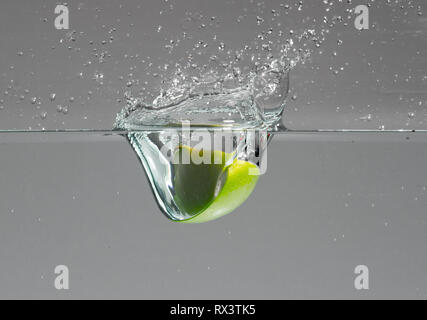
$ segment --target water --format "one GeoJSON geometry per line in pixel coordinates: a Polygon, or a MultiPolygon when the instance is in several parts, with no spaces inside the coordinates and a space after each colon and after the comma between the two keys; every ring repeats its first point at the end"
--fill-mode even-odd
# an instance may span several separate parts
{"type": "Polygon", "coordinates": [[[85,132],[49,133],[0,133],[1,176],[0,193],[2,270],[10,274],[15,272],[29,282],[26,291],[16,287],[16,281],[8,277],[1,278],[3,297],[55,297],[53,266],[69,263],[71,272],[81,274],[81,278],[73,278],[71,296],[167,298],[214,298],[218,292],[225,298],[273,298],[278,297],[301,298],[332,297],[358,298],[361,293],[353,289],[353,273],[355,265],[368,265],[372,275],[379,273],[368,294],[379,298],[426,297],[425,229],[427,221],[425,213],[427,202],[426,184],[427,134],[406,132],[314,133],[290,132],[276,133],[268,148],[268,167],[248,199],[232,213],[215,221],[194,226],[172,223],[162,216],[150,189],[150,185],[126,137],[114,132],[91,133],[85,132]],[[246,282],[244,293],[236,282],[229,283],[232,276],[246,282]],[[167,288],[158,284],[168,279],[167,288]]]}
{"type": "MultiPolygon", "coordinates": [[[[162,212],[171,220],[191,223],[211,221],[235,210],[249,197],[258,181],[258,176],[265,173],[261,168],[267,165],[261,161],[266,157],[268,141],[278,134],[296,138],[298,133],[303,134],[320,135],[330,133],[337,138],[346,134],[356,134],[351,130],[331,130],[297,131],[288,130],[281,125],[281,119],[287,92],[282,92],[277,106],[272,105],[266,111],[259,102],[251,81],[247,86],[228,89],[216,85],[222,81],[199,84],[198,88],[190,86],[190,91],[174,89],[161,95],[155,99],[152,106],[145,104],[142,100],[128,97],[128,106],[118,114],[115,127],[119,131],[127,131],[125,135],[138,156],[147,176],[156,200],[162,212]],[[253,174],[248,173],[256,168],[253,174]],[[232,174],[241,170],[240,174],[232,174]],[[185,155],[187,159],[183,161],[185,155]]],[[[383,130],[375,132],[383,134],[422,134],[413,130],[387,131],[383,130]]],[[[264,95],[262,100],[267,101],[278,93],[273,90],[269,95],[264,95]]],[[[278,76],[283,81],[288,82],[288,71],[283,69],[284,76],[278,76]]],[[[356,136],[374,132],[360,130],[356,136]]],[[[288,88],[279,82],[278,87],[288,88]]]]}
{"type": "Polygon", "coordinates": [[[74,278],[71,296],[170,298],[181,296],[190,299],[214,297],[212,290],[218,291],[226,298],[284,297],[295,298],[337,297],[358,298],[361,293],[353,289],[353,273],[355,265],[368,265],[372,275],[379,274],[369,293],[373,297],[388,298],[408,297],[425,298],[427,285],[424,276],[427,264],[424,258],[427,202],[426,184],[427,134],[406,132],[315,133],[289,132],[276,133],[268,148],[268,167],[248,199],[232,213],[215,221],[194,226],[172,223],[162,216],[150,189],[150,185],[125,136],[114,132],[91,133],[85,132],[49,133],[0,133],[1,176],[0,193],[2,270],[10,274],[16,273],[30,282],[26,290],[16,289],[16,281],[8,277],[0,279],[4,290],[0,295],[9,298],[33,295],[54,298],[58,293],[53,287],[53,265],[69,264],[72,271],[81,274],[81,278],[74,278]],[[239,282],[244,279],[248,293],[229,279],[238,275],[239,282]],[[194,292],[193,280],[202,284],[200,291],[194,292]],[[167,278],[167,289],[158,283],[167,278]],[[132,282],[138,274],[141,281],[132,282]]]}
{"type": "Polygon", "coordinates": [[[130,133],[126,136],[139,158],[147,175],[159,207],[168,218],[175,221],[183,221],[192,223],[210,221],[232,212],[244,202],[252,192],[262,171],[262,160],[268,144],[269,131],[278,131],[289,87],[289,65],[281,61],[275,60],[255,71],[251,71],[246,75],[239,71],[219,77],[208,74],[182,82],[177,77],[170,80],[170,87],[166,84],[157,97],[149,104],[142,98],[127,97],[127,106],[118,114],[115,126],[116,130],[147,130],[141,133],[130,133]],[[168,129],[177,129],[173,134],[164,130],[168,129]],[[148,131],[152,127],[157,127],[158,131],[148,131]]]}
{"type": "Polygon", "coordinates": [[[170,126],[166,127],[158,126],[158,130],[152,131],[129,132],[125,135],[139,158],[146,173],[159,207],[168,218],[175,221],[204,222],[212,220],[231,212],[243,203],[254,189],[260,173],[259,168],[267,147],[268,139],[271,135],[266,130],[254,129],[247,129],[217,126],[188,126],[180,130],[170,126]],[[202,220],[193,218],[204,216],[202,220]]]}
{"type": "Polygon", "coordinates": [[[158,108],[139,104],[132,105],[123,111],[118,117],[116,127],[123,130],[131,130],[140,129],[146,127],[165,127],[180,126],[182,122],[188,121],[193,126],[229,127],[238,129],[253,128],[261,128],[264,124],[264,116],[254,104],[252,97],[248,91],[237,91],[232,93],[204,94],[183,99],[177,103],[158,108]]]}
{"type": "Polygon", "coordinates": [[[271,149],[286,147],[286,143],[318,142],[320,145],[326,142],[333,143],[360,143],[364,146],[392,143],[397,146],[422,142],[421,147],[427,140],[427,131],[374,131],[328,130],[306,131],[279,130],[273,131],[231,128],[227,130],[221,127],[188,127],[180,129],[169,127],[154,127],[136,131],[108,131],[26,132],[0,132],[0,142],[4,147],[14,142],[19,145],[32,143],[56,146],[57,142],[80,145],[89,142],[97,143],[127,140],[132,146],[142,165],[156,201],[160,209],[166,217],[174,221],[205,222],[215,219],[232,212],[244,203],[255,189],[257,182],[269,173],[267,155],[271,149]],[[239,174],[235,174],[237,168],[245,169],[239,174]],[[267,144],[273,141],[268,148],[267,144]],[[232,187],[228,186],[230,180],[232,187]]]}
{"type": "Polygon", "coordinates": [[[186,131],[176,133],[171,135],[160,132],[128,133],[129,141],[136,152],[145,170],[160,208],[171,219],[177,221],[187,220],[191,222],[195,221],[193,217],[209,214],[210,218],[204,218],[203,223],[231,212],[243,203],[253,190],[258,179],[259,171],[258,167],[266,148],[267,140],[267,134],[251,131],[210,132],[205,130],[201,136],[201,131],[194,131],[189,130],[188,134],[194,138],[182,143],[186,131]],[[195,148],[190,141],[195,141],[194,134],[199,138],[209,136],[202,143],[198,139],[195,148]],[[162,151],[166,146],[168,151],[162,151]],[[215,204],[216,210],[211,208],[215,204]],[[221,198],[221,204],[217,203],[221,198]]]}

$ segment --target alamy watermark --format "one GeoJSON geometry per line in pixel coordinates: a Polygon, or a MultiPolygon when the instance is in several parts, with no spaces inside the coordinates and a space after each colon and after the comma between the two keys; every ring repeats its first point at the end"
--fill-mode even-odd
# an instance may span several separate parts
{"type": "Polygon", "coordinates": [[[369,13],[370,15],[369,7],[366,5],[358,5],[354,10],[355,14],[357,15],[354,22],[354,25],[357,30],[367,30],[370,28],[369,21],[369,13]]]}
{"type": "Polygon", "coordinates": [[[57,276],[56,277],[54,281],[54,285],[55,289],[60,290],[69,290],[69,268],[65,265],[60,265],[56,266],[54,271],[57,276]]]}
{"type": "MultiPolygon", "coordinates": [[[[368,5],[359,5],[355,7],[354,12],[357,15],[354,22],[354,25],[357,30],[368,30],[370,27],[369,21],[370,17],[369,18],[370,12],[368,5]]],[[[69,10],[66,4],[56,5],[54,12],[56,16],[57,15],[54,21],[54,25],[57,30],[69,30],[69,10]]]]}
{"type": "Polygon", "coordinates": [[[354,286],[356,290],[368,290],[370,289],[369,282],[369,268],[365,265],[359,265],[355,267],[354,273],[357,275],[354,281],[354,286]]]}
{"type": "Polygon", "coordinates": [[[67,6],[65,5],[57,5],[54,11],[55,15],[57,15],[54,21],[54,25],[57,30],[68,30],[69,28],[69,10],[67,6]]]}
{"type": "MultiPolygon", "coordinates": [[[[160,161],[166,161],[172,164],[189,165],[221,165],[225,166],[230,165],[236,159],[247,161],[257,166],[248,169],[248,175],[261,175],[265,173],[267,169],[267,149],[268,141],[271,137],[267,130],[253,129],[213,128],[203,128],[191,127],[189,121],[183,121],[181,128],[166,130],[154,135],[148,139],[155,139],[160,151],[158,154],[160,161]]],[[[151,157],[157,156],[152,154],[151,157]]]]}

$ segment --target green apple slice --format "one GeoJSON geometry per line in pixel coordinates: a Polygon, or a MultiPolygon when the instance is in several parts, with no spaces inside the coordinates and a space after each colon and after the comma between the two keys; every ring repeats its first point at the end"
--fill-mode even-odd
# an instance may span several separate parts
{"type": "Polygon", "coordinates": [[[194,164],[191,160],[190,164],[174,164],[174,175],[175,202],[181,209],[193,217],[179,222],[185,223],[201,223],[210,221],[221,217],[233,211],[243,203],[247,199],[254,189],[260,175],[254,173],[259,173],[258,167],[252,163],[236,159],[230,165],[225,165],[231,158],[232,154],[227,154],[221,151],[200,151],[187,147],[180,147],[174,156],[182,157],[182,155],[191,156],[191,152],[208,152],[212,160],[210,164],[194,164]],[[215,157],[222,159],[221,164],[214,164],[215,157]]]}

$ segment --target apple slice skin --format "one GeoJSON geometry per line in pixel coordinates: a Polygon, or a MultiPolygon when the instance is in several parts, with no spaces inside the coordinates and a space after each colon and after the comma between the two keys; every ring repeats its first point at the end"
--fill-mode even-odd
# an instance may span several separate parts
{"type": "Polygon", "coordinates": [[[207,208],[197,215],[189,219],[178,222],[191,224],[202,223],[214,220],[230,213],[246,201],[254,189],[258,181],[259,175],[254,175],[254,170],[259,172],[258,167],[252,163],[240,160],[235,160],[226,170],[228,175],[223,187],[218,195],[207,208]]]}

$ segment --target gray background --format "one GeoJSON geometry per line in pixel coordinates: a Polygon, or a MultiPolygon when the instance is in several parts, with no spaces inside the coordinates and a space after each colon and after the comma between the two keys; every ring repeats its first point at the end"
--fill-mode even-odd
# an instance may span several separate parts
{"type": "MultiPolygon", "coordinates": [[[[276,137],[268,151],[268,169],[250,199],[234,213],[217,221],[200,225],[182,225],[169,222],[158,210],[143,172],[132,150],[123,138],[88,135],[0,134],[0,298],[330,298],[427,298],[426,222],[427,173],[425,169],[427,139],[422,135],[365,135],[361,136],[311,135],[287,135],[276,137]],[[56,291],[53,285],[55,265],[64,264],[70,268],[70,291],[56,291]],[[371,274],[370,290],[361,292],[354,290],[354,267],[367,264],[371,274]]],[[[245,1],[73,1],[69,2],[71,29],[78,33],[70,37],[53,27],[55,1],[2,1],[0,15],[0,39],[3,44],[0,56],[0,86],[4,108],[0,113],[0,129],[110,129],[116,113],[123,107],[122,97],[130,74],[136,92],[148,75],[138,61],[149,55],[160,61],[170,58],[162,50],[165,38],[172,37],[188,10],[224,18],[218,31],[228,42],[251,40],[258,31],[253,19],[261,6],[266,15],[280,1],[266,1],[263,6],[245,1]],[[247,25],[233,23],[246,6],[251,14],[247,25]],[[56,104],[69,105],[67,115],[56,112],[56,104]],[[114,41],[101,44],[115,27],[114,41]],[[102,83],[92,77],[96,71],[105,74],[102,83]],[[107,51],[106,62],[100,63],[98,53],[107,51]],[[51,92],[58,94],[54,102],[48,100],[51,92]],[[174,3],[174,11],[168,12],[169,3],[174,3]],[[156,15],[161,9],[165,12],[163,18],[156,15]],[[29,102],[34,95],[40,104],[29,102]],[[46,120],[40,117],[40,112],[47,112],[46,120]],[[156,31],[163,24],[163,34],[156,31]]],[[[333,29],[318,54],[292,72],[292,91],[284,122],[293,129],[350,128],[425,129],[426,85],[426,22],[421,1],[393,1],[388,7],[375,2],[371,8],[372,29],[360,33],[351,26],[338,26],[333,29]],[[372,113],[372,121],[359,120],[372,113]],[[343,65],[344,71],[334,74],[343,65]]],[[[283,20],[283,30],[302,30],[314,22],[305,17],[321,17],[325,14],[315,1],[304,1],[307,8],[301,13],[295,9],[283,20]]],[[[345,11],[338,2],[331,14],[345,11]]]]}
{"type": "MultiPolygon", "coordinates": [[[[0,130],[79,129],[111,129],[117,112],[123,108],[124,91],[130,91],[135,95],[160,90],[160,78],[154,74],[169,74],[176,62],[185,63],[190,52],[198,63],[199,56],[191,49],[200,39],[210,44],[207,51],[217,54],[217,47],[222,41],[228,50],[239,50],[243,45],[252,43],[262,31],[274,30],[271,40],[278,39],[274,35],[281,31],[288,40],[292,31],[295,49],[313,49],[312,57],[304,64],[299,64],[291,73],[291,94],[287,106],[284,119],[286,126],[293,129],[347,128],[426,129],[427,71],[426,41],[427,22],[423,1],[392,1],[387,4],[381,1],[353,1],[349,4],[338,1],[304,1],[301,11],[296,1],[196,0],[69,1],[70,30],[55,30],[54,25],[56,1],[44,1],[20,0],[16,1],[2,1],[0,15],[0,39],[3,44],[0,59],[0,104],[5,107],[0,112],[0,130]],[[358,4],[370,5],[370,29],[359,32],[354,27],[355,14],[350,11],[358,4]],[[329,30],[320,48],[316,48],[312,41],[298,41],[296,36],[309,29],[316,31],[316,37],[321,39],[322,30],[329,30]],[[171,39],[182,43],[171,53],[165,47],[171,39]],[[58,104],[68,107],[68,114],[55,112],[58,104]],[[186,41],[182,40],[183,31],[192,37],[186,41]],[[257,16],[266,19],[261,25],[257,25],[257,16]],[[51,92],[56,94],[55,102],[48,99],[51,92]],[[279,4],[290,4],[287,11],[279,4]],[[160,68],[169,63],[169,71],[160,68]],[[31,103],[31,98],[36,98],[36,104],[31,103]],[[281,15],[275,17],[272,10],[281,15]],[[210,17],[217,17],[213,23],[210,17]],[[371,121],[365,121],[369,114],[371,121]]],[[[203,64],[211,54],[203,54],[200,59],[203,64]]]]}

